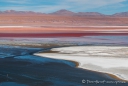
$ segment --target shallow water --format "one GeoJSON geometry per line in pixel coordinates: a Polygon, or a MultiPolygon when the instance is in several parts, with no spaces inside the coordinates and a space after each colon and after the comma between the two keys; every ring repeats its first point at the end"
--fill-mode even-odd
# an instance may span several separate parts
{"type": "Polygon", "coordinates": [[[75,68],[75,64],[72,62],[62,60],[58,60],[40,57],[32,55],[32,54],[41,50],[41,51],[44,49],[36,48],[28,48],[20,47],[4,46],[0,46],[0,51],[2,55],[3,53],[3,58],[1,55],[0,58],[0,86],[7,86],[7,84],[11,83],[9,86],[11,86],[12,83],[13,86],[17,85],[15,86],[103,86],[103,85],[105,86],[127,86],[128,84],[119,84],[119,83],[116,85],[115,83],[113,84],[102,84],[90,83],[84,82],[86,83],[82,83],[82,80],[88,81],[91,80],[95,81],[96,80],[103,81],[101,80],[112,81],[116,81],[109,76],[105,74],[99,73],[81,69],[79,68],[75,68]],[[7,57],[6,55],[7,53],[7,57]]]}

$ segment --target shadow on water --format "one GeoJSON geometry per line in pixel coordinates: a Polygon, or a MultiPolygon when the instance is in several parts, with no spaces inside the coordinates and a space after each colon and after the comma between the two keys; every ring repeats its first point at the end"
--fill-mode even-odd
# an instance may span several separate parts
{"type": "Polygon", "coordinates": [[[74,63],[72,62],[62,60],[58,60],[46,58],[41,57],[32,55],[32,53],[39,51],[43,49],[29,48],[23,48],[17,47],[3,46],[1,47],[0,48],[0,55],[1,53],[0,60],[0,86],[128,86],[128,84],[119,84],[112,83],[114,84],[103,83],[105,84],[101,83],[97,84],[93,82],[93,83],[90,81],[97,81],[95,80],[101,81],[105,80],[106,81],[116,81],[109,76],[105,74],[101,73],[94,72],[78,68],[76,68],[74,63]],[[8,57],[10,56],[11,58],[8,57]]]}
{"type": "Polygon", "coordinates": [[[4,83],[0,83],[0,86],[27,86],[27,85],[15,83],[16,82],[2,82],[4,83]]]}

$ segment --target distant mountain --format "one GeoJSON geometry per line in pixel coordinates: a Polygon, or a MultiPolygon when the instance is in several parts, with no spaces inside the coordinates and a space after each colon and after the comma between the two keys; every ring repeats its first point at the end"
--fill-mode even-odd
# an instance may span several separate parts
{"type": "Polygon", "coordinates": [[[105,15],[97,12],[79,12],[77,13],[76,14],[76,15],[87,16],[101,16],[105,15]]]}
{"type": "Polygon", "coordinates": [[[120,12],[122,13],[117,13],[113,14],[113,16],[117,16],[128,17],[128,12],[120,12]]]}
{"type": "Polygon", "coordinates": [[[79,12],[77,13],[63,9],[52,13],[49,14],[58,15],[71,15],[84,16],[102,16],[103,14],[96,12],[79,12]]]}
{"type": "Polygon", "coordinates": [[[11,10],[7,10],[5,11],[0,11],[0,14],[13,14],[18,15],[19,14],[24,15],[28,14],[32,15],[35,14],[33,15],[40,14],[45,14],[43,13],[38,13],[40,12],[36,13],[38,12],[28,11],[19,11],[11,10]]]}
{"type": "Polygon", "coordinates": [[[117,16],[122,17],[128,17],[128,12],[114,13],[116,14],[110,15],[106,15],[96,12],[80,12],[76,13],[68,10],[63,9],[52,13],[45,14],[45,13],[38,12],[28,11],[18,11],[12,10],[0,11],[0,14],[13,15],[60,15],[64,16],[62,15],[71,16],[94,16],[98,17],[96,16],[100,17],[101,15],[101,17],[103,16],[107,16],[111,17],[109,16],[114,17],[119,17],[117,16]]]}
{"type": "Polygon", "coordinates": [[[76,13],[63,9],[52,13],[49,14],[58,15],[74,15],[76,13]]]}

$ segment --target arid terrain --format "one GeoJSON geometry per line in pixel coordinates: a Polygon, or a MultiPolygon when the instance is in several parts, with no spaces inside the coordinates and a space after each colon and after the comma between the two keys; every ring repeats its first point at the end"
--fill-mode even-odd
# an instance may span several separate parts
{"type": "Polygon", "coordinates": [[[60,10],[56,12],[47,14],[43,13],[39,13],[28,11],[19,11],[10,10],[6,11],[3,11],[5,12],[0,11],[0,25],[9,26],[7,25],[12,26],[13,25],[20,26],[18,25],[22,26],[20,25],[27,26],[42,26],[47,27],[51,26],[58,27],[70,27],[75,26],[79,27],[90,26],[127,26],[128,24],[128,12],[118,13],[111,15],[105,15],[100,13],[94,12],[80,12],[76,13],[66,10],[60,10]]]}
{"type": "Polygon", "coordinates": [[[76,13],[66,10],[60,10],[56,12],[47,14],[43,13],[39,13],[28,11],[21,11],[7,10],[9,11],[0,12],[0,37],[59,37],[76,37],[90,35],[127,35],[128,33],[128,19],[127,12],[122,13],[118,13],[111,15],[105,15],[100,13],[94,12],[80,12],[76,13]]]}
{"type": "Polygon", "coordinates": [[[47,26],[62,27],[68,27],[75,26],[79,27],[78,26],[82,27],[87,26],[127,26],[128,24],[128,17],[117,17],[101,16],[74,16],[58,15],[48,15],[44,14],[40,15],[6,15],[0,14],[0,25],[9,26],[15,25],[18,26],[16,25],[31,26],[42,26],[49,27],[47,26]]]}
{"type": "Polygon", "coordinates": [[[128,33],[128,18],[127,13],[119,13],[112,15],[104,15],[99,13],[91,12],[84,12],[74,13],[70,11],[65,10],[61,10],[53,13],[48,14],[42,13],[29,12],[19,11],[10,10],[8,11],[0,12],[0,37],[22,37],[20,36],[27,37],[59,37],[57,36],[64,37],[64,36],[68,37],[92,35],[127,35],[128,33]]]}

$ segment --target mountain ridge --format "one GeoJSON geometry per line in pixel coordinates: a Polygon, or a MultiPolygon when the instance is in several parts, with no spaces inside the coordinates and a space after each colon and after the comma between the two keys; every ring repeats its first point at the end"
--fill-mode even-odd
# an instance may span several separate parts
{"type": "Polygon", "coordinates": [[[30,15],[60,15],[65,16],[63,15],[68,16],[115,16],[119,17],[117,16],[122,17],[128,17],[128,12],[123,12],[117,13],[110,15],[103,14],[98,12],[74,12],[64,9],[63,9],[50,13],[44,13],[40,12],[28,11],[18,11],[12,10],[0,11],[0,14],[4,14],[9,15],[13,14],[14,16],[14,14],[17,15],[27,15],[25,14],[30,15]]]}

